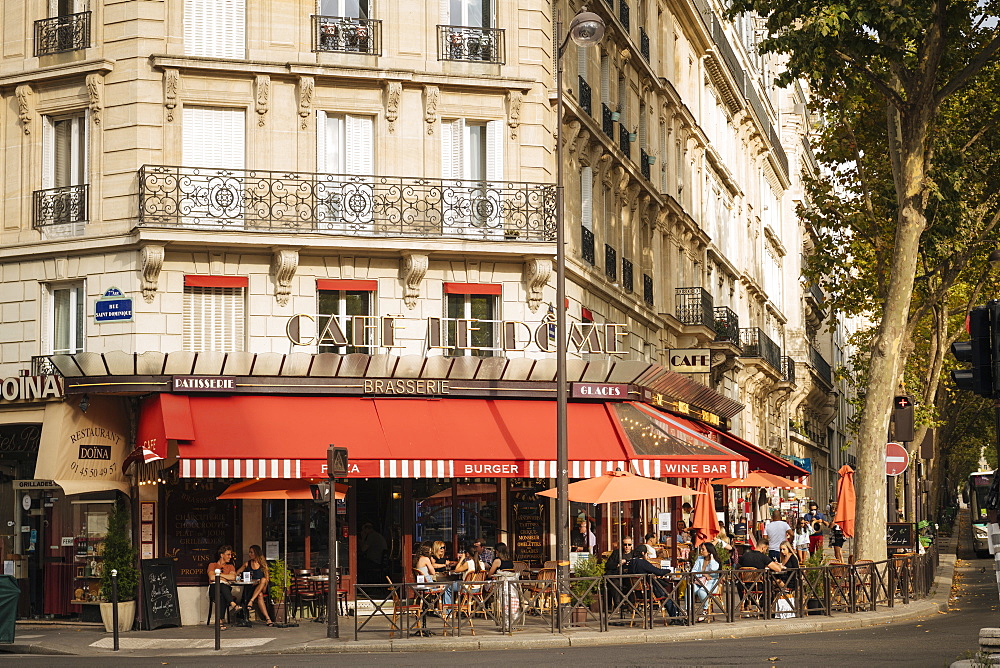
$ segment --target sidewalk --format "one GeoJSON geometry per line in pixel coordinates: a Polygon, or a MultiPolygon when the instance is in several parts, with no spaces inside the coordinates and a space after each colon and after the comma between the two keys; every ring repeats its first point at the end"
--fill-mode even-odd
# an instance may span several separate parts
{"type": "Polygon", "coordinates": [[[173,656],[281,654],[367,653],[576,647],[675,642],[695,640],[768,636],[780,634],[842,630],[898,623],[927,618],[935,613],[947,611],[955,569],[955,546],[946,541],[940,546],[946,553],[941,555],[934,594],[925,599],[872,612],[780,620],[746,620],[735,623],[715,622],[688,627],[663,627],[650,630],[624,629],[602,633],[590,630],[573,630],[560,635],[534,631],[505,636],[490,631],[478,636],[389,639],[383,635],[378,639],[353,640],[353,617],[341,618],[341,640],[326,639],[326,625],[303,621],[299,627],[280,629],[255,624],[252,629],[232,627],[222,633],[222,651],[214,652],[214,626],[192,626],[121,634],[119,653],[112,652],[113,637],[99,628],[67,625],[18,624],[14,645],[0,645],[0,653],[80,655],[173,656]]]}

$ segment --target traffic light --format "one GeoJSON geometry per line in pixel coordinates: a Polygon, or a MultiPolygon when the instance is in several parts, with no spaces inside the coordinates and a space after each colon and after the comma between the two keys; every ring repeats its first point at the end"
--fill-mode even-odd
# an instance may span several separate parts
{"type": "Polygon", "coordinates": [[[316,503],[323,504],[329,503],[330,499],[330,491],[331,483],[328,481],[323,481],[311,484],[310,487],[311,494],[313,499],[316,503]]]}
{"type": "Polygon", "coordinates": [[[966,342],[956,342],[952,344],[951,351],[956,360],[963,363],[971,364],[971,368],[951,371],[951,375],[958,389],[971,391],[983,397],[992,398],[995,394],[994,371],[994,343],[1000,344],[1000,334],[995,343],[991,334],[995,320],[1000,325],[997,316],[1000,309],[1000,302],[993,300],[986,305],[973,308],[967,317],[967,329],[970,335],[970,340],[966,342]]]}
{"type": "Polygon", "coordinates": [[[908,442],[914,441],[914,412],[913,403],[909,396],[903,395],[894,397],[893,409],[894,437],[895,441],[908,442]]]}

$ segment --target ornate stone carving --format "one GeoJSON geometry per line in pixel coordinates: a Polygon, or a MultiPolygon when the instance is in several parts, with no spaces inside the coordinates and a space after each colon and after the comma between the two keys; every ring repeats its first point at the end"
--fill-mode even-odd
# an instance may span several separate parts
{"type": "Polygon", "coordinates": [[[305,131],[308,127],[309,118],[312,114],[312,107],[315,88],[315,81],[314,77],[308,76],[300,76],[298,80],[297,92],[298,96],[298,113],[301,119],[300,124],[300,128],[305,131]]]}
{"type": "Polygon", "coordinates": [[[604,154],[604,149],[602,144],[596,141],[593,145],[581,147],[581,163],[586,166],[597,167],[604,154]]]}
{"type": "Polygon", "coordinates": [[[427,270],[429,262],[428,256],[423,254],[409,253],[403,256],[400,273],[404,288],[404,302],[409,309],[415,309],[420,293],[419,287],[427,270]]]}
{"type": "Polygon", "coordinates": [[[553,268],[553,261],[549,258],[531,258],[525,261],[523,268],[523,278],[527,292],[529,309],[534,313],[538,310],[542,300],[544,288],[547,284],[553,268]]]}
{"type": "Polygon", "coordinates": [[[103,96],[103,75],[96,73],[92,73],[86,76],[86,83],[92,120],[95,125],[100,125],[103,106],[102,100],[103,96]]]}
{"type": "Polygon", "coordinates": [[[388,81],[385,85],[385,114],[388,125],[389,132],[394,132],[399,109],[402,89],[402,83],[398,81],[388,81]]]}
{"type": "Polygon", "coordinates": [[[427,134],[434,135],[435,124],[438,119],[438,110],[440,91],[437,86],[424,86],[425,121],[427,125],[427,134]]]}
{"type": "Polygon", "coordinates": [[[18,116],[22,126],[24,134],[30,134],[31,130],[31,123],[33,116],[33,98],[34,92],[32,87],[27,84],[21,84],[15,90],[15,95],[17,99],[18,111],[18,116]]]}
{"type": "Polygon", "coordinates": [[[163,81],[164,85],[164,105],[167,111],[166,120],[171,123],[174,119],[174,109],[178,106],[180,75],[178,69],[165,69],[163,81]]]}
{"type": "Polygon", "coordinates": [[[270,75],[257,75],[254,80],[255,96],[255,110],[258,115],[258,126],[263,127],[265,123],[265,115],[268,113],[269,107],[270,75]]]}
{"type": "Polygon", "coordinates": [[[597,164],[597,171],[602,183],[607,187],[610,188],[612,183],[611,172],[612,159],[610,154],[604,153],[599,157],[597,164]]]}
{"type": "Polygon", "coordinates": [[[274,249],[271,267],[275,285],[275,296],[279,306],[287,306],[291,293],[291,283],[299,263],[299,253],[297,249],[274,249]]]}
{"type": "Polygon", "coordinates": [[[163,245],[145,245],[140,249],[139,264],[139,269],[141,277],[143,299],[147,303],[152,303],[158,288],[158,279],[163,264],[165,249],[163,245]]]}
{"type": "Polygon", "coordinates": [[[634,210],[638,207],[639,200],[638,195],[641,187],[638,182],[633,182],[627,189],[627,200],[631,209],[634,210]]]}
{"type": "Polygon", "coordinates": [[[507,97],[508,109],[508,125],[510,129],[510,139],[517,139],[517,132],[520,122],[520,116],[523,97],[521,91],[514,90],[509,92],[507,97]]]}
{"type": "Polygon", "coordinates": [[[583,129],[578,136],[574,146],[572,152],[578,162],[583,163],[586,161],[589,151],[588,152],[590,136],[589,130],[583,129]]]}

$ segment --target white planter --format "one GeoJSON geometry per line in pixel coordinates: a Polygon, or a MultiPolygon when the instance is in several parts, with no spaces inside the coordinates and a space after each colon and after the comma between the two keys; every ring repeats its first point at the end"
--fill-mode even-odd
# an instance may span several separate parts
{"type": "MultiPolygon", "coordinates": [[[[120,633],[130,631],[134,622],[136,602],[133,600],[119,602],[118,607],[118,630],[120,633]]],[[[102,620],[108,633],[113,631],[113,603],[103,602],[100,605],[102,620]]]]}

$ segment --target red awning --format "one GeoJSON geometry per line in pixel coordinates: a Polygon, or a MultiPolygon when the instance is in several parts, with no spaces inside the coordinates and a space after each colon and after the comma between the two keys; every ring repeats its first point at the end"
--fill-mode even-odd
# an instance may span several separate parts
{"type": "Polygon", "coordinates": [[[188,441],[194,439],[195,435],[191,417],[188,395],[160,394],[143,402],[137,429],[137,447],[150,450],[161,458],[166,458],[168,454],[168,440],[179,440],[188,441]]]}
{"type": "Polygon", "coordinates": [[[729,433],[718,430],[709,425],[699,424],[698,427],[715,438],[723,445],[729,449],[748,458],[750,470],[757,470],[791,479],[801,483],[808,483],[809,472],[743,439],[729,433]]]}

